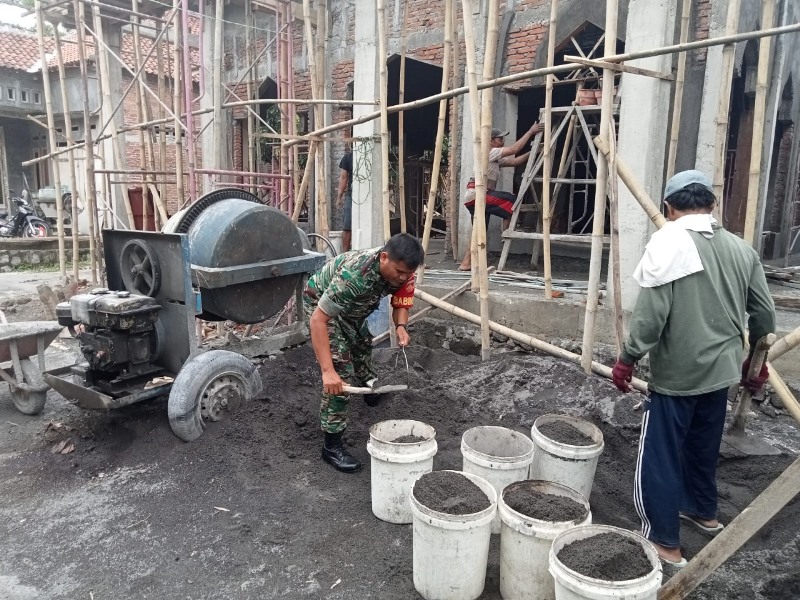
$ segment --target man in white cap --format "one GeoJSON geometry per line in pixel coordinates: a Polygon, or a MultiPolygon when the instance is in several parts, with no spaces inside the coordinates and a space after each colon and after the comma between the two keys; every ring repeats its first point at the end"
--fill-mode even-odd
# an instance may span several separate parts
{"type": "Polygon", "coordinates": [[[758,253],[736,236],[721,228],[711,214],[716,201],[709,178],[701,172],[693,170],[676,174],[667,182],[664,201],[669,222],[653,235],[633,276],[642,288],[630,322],[630,334],[613,369],[613,382],[621,391],[628,391],[635,363],[649,352],[650,362],[649,397],[645,402],[635,479],[634,502],[642,522],[642,533],[655,545],[663,562],[679,568],[687,564],[680,547],[680,521],[711,537],[724,529],[717,517],[716,467],[726,414],[728,388],[737,382],[755,392],[765,383],[768,373],[766,362],[757,378],[747,379],[749,356],[739,372],[748,321],[751,353],[757,340],[776,329],[774,308],[758,253]]]}
{"type": "MultiPolygon", "coordinates": [[[[511,146],[504,146],[504,139],[510,132],[492,128],[487,172],[486,219],[487,228],[491,215],[496,215],[503,219],[503,229],[507,228],[511,219],[515,196],[510,193],[495,190],[500,173],[500,168],[526,164],[530,152],[516,156],[525,146],[534,135],[543,129],[542,125],[537,122],[511,146]]],[[[468,182],[465,198],[465,206],[474,220],[475,190],[475,183],[473,177],[468,182]]],[[[459,269],[465,271],[471,270],[471,247],[468,247],[459,269]]]]}

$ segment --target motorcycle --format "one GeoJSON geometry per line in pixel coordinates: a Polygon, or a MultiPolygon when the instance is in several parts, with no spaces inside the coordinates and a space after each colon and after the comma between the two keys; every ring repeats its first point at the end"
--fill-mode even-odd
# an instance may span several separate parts
{"type": "Polygon", "coordinates": [[[23,197],[12,197],[11,200],[17,207],[17,212],[13,215],[6,213],[0,213],[0,237],[48,237],[51,233],[50,226],[46,221],[38,217],[35,209],[32,205],[29,199],[25,198],[23,193],[23,197]]]}

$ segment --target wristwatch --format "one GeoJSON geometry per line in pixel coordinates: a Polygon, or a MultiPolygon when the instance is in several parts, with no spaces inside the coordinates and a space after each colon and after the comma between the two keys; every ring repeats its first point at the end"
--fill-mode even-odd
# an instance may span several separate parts
{"type": "Polygon", "coordinates": [[[408,328],[406,324],[404,323],[399,323],[401,324],[396,324],[396,329],[401,327],[407,331],[408,331],[408,328]]]}

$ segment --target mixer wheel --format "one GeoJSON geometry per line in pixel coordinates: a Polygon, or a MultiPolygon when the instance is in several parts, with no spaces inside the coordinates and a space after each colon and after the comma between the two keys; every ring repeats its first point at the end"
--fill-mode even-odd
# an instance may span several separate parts
{"type": "Polygon", "coordinates": [[[221,350],[212,350],[188,360],[176,377],[171,389],[168,402],[168,412],[170,425],[176,436],[185,441],[192,441],[201,435],[208,421],[217,421],[222,419],[226,411],[234,410],[244,401],[250,400],[259,394],[262,389],[261,379],[253,363],[241,355],[233,352],[221,350]]]}
{"type": "Polygon", "coordinates": [[[160,289],[161,279],[161,271],[158,258],[150,245],[142,239],[131,239],[123,245],[120,255],[120,273],[125,288],[128,292],[141,294],[151,297],[155,297],[160,289]]]}

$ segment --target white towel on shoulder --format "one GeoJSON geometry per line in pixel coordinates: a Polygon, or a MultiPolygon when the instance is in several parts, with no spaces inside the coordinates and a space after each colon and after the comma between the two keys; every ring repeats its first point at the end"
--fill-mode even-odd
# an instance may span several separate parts
{"type": "Polygon", "coordinates": [[[710,214],[691,214],[667,223],[652,236],[646,247],[644,255],[635,269],[633,276],[641,287],[656,287],[704,270],[698,250],[688,230],[700,232],[706,237],[713,237],[712,225],[716,222],[710,214]]]}

